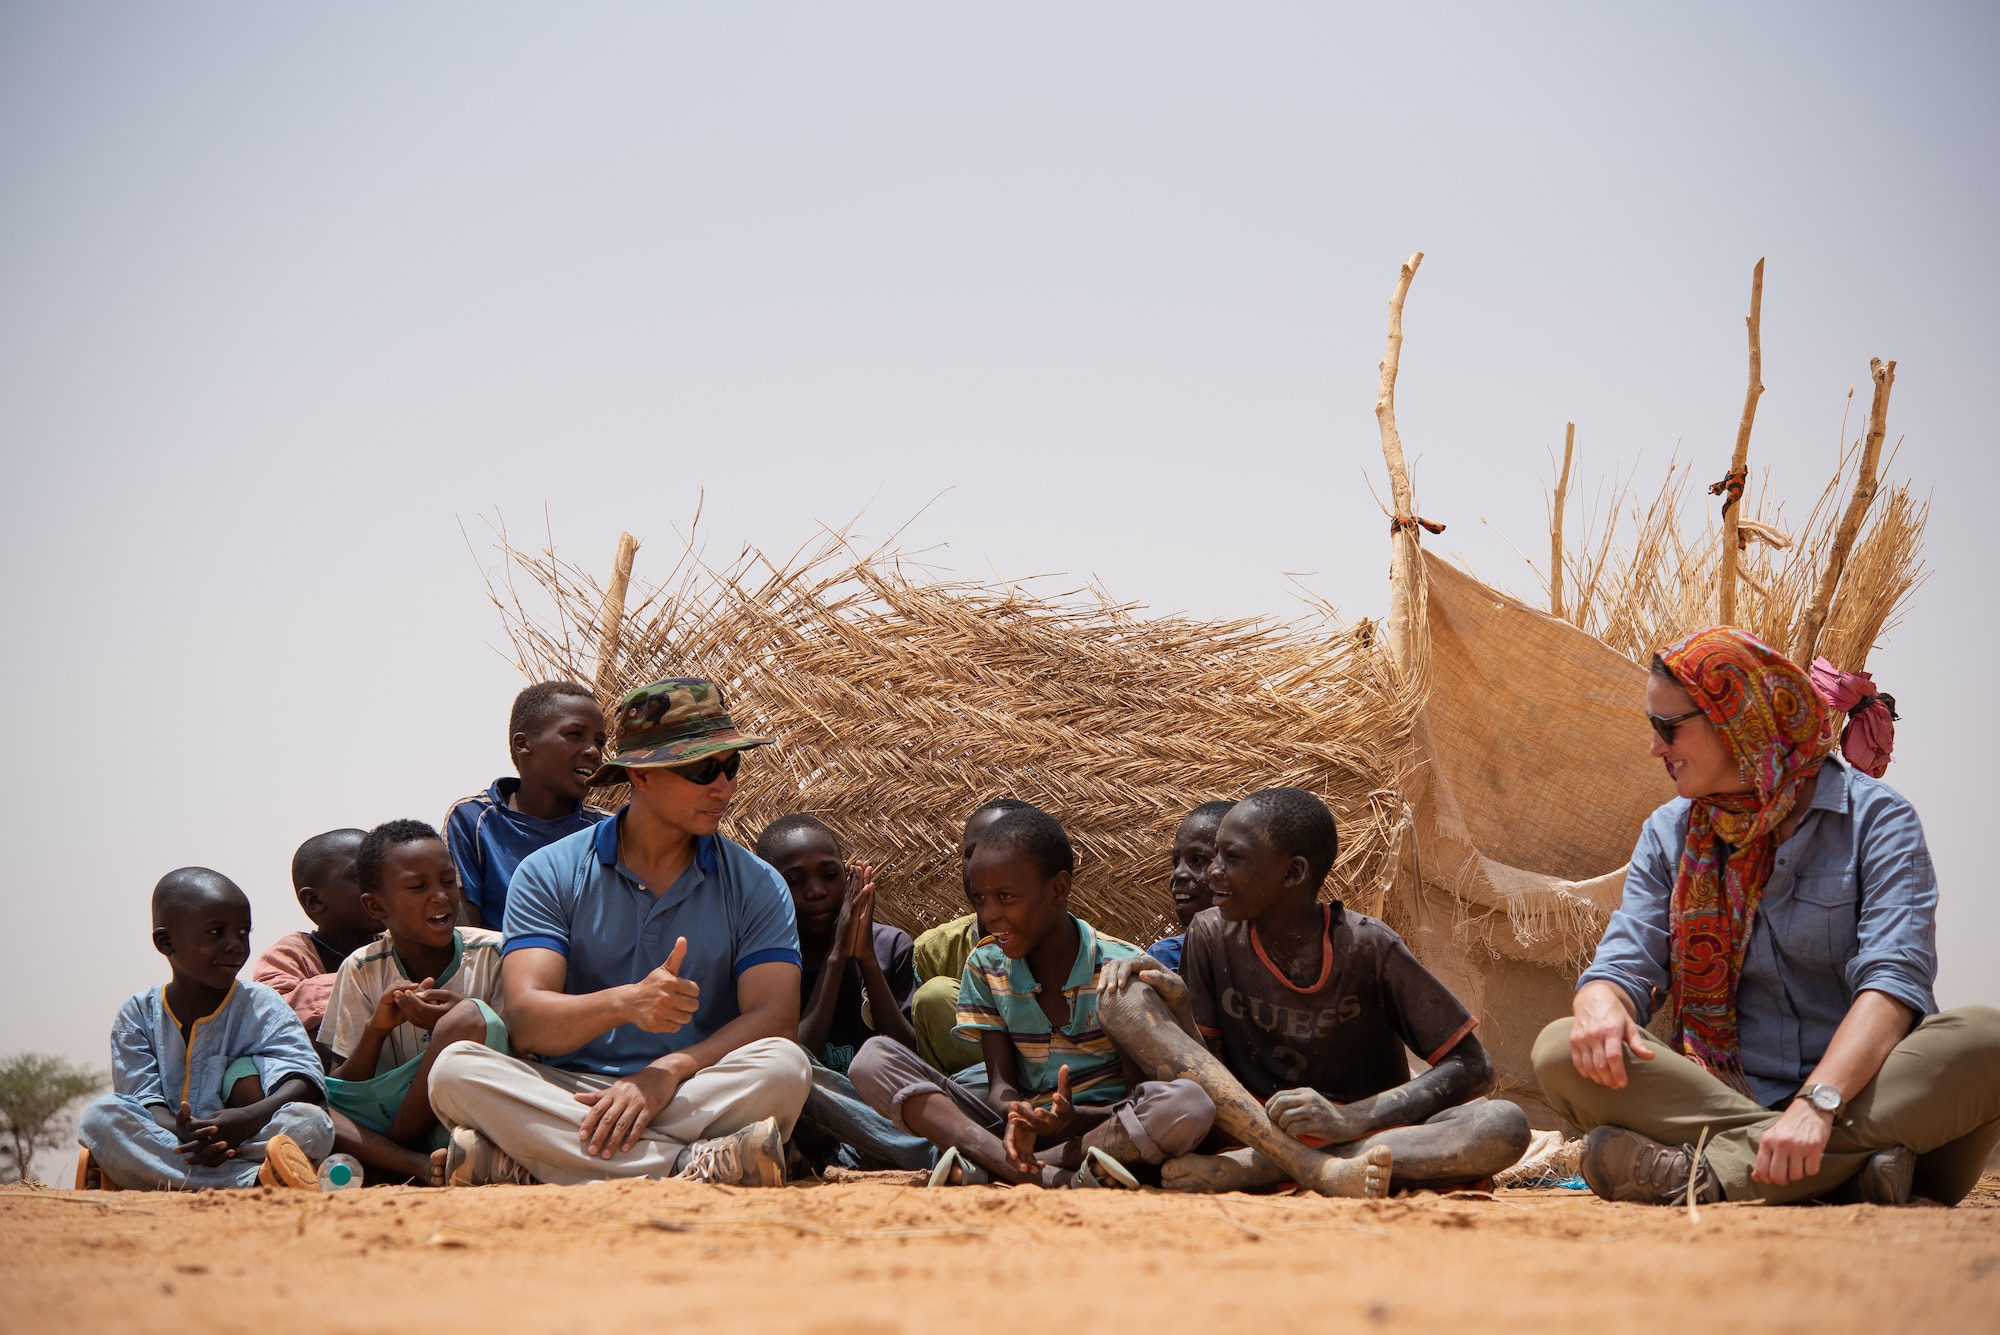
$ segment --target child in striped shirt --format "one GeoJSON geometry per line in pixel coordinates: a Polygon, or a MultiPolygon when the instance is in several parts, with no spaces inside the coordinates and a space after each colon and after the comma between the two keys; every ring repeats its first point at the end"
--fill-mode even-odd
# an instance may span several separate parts
{"type": "Polygon", "coordinates": [[[1194,1148],[1210,1130],[1215,1107],[1198,1085],[1186,1080],[1137,1082],[1097,1019],[1097,988],[1107,963],[1141,954],[1132,944],[1100,934],[1067,909],[1075,856],[1061,824],[1040,809],[1025,807],[1002,814],[981,837],[967,868],[968,894],[987,935],[969,957],[961,980],[957,1034],[980,1043],[990,1078],[984,1100],[925,1064],[911,1050],[879,1037],[862,1046],[849,1075],[870,1106],[941,1149],[931,1185],[999,1180],[1055,1186],[1138,1186],[1130,1164],[1157,1164],[1194,1148]]]}
{"type": "Polygon", "coordinates": [[[476,1042],[506,1053],[507,1037],[502,1015],[500,932],[457,926],[461,898],[454,860],[436,830],[421,821],[394,820],[366,835],[355,858],[363,905],[387,929],[383,938],[347,957],[336,976],[319,1039],[335,1058],[327,1083],[338,1147],[380,1173],[426,1185],[442,1185],[446,1132],[430,1109],[428,1075],[435,1056],[454,1041],[476,1042]]]}

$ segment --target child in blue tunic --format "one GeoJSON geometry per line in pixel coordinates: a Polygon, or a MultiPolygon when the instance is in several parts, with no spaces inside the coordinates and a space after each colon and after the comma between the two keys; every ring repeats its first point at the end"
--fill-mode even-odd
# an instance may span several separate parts
{"type": "Polygon", "coordinates": [[[296,1014],[270,987],[236,979],[248,958],[252,910],[240,888],[209,868],[182,868],[163,877],[152,894],[153,942],[170,963],[172,981],[132,997],[121,1007],[112,1032],[113,1091],[89,1105],[79,1123],[79,1139],[90,1157],[85,1170],[126,1189],[202,1189],[272,1184],[319,1189],[314,1164],[331,1151],[333,1134],[318,1057],[296,1014]],[[227,1107],[231,1088],[253,1075],[267,1094],[241,1107],[227,1107]]]}

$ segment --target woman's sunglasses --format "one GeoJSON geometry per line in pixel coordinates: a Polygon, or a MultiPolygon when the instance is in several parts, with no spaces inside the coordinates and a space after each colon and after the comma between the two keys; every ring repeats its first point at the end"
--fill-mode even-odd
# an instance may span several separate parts
{"type": "Polygon", "coordinates": [[[1683,724],[1703,715],[1704,711],[1698,709],[1675,716],[1667,717],[1646,713],[1647,720],[1664,745],[1672,745],[1679,727],[1683,724]]]}
{"type": "Polygon", "coordinates": [[[712,756],[688,766],[667,766],[668,771],[696,786],[706,786],[725,776],[733,780],[737,776],[743,752],[737,749],[722,756],[712,756]]]}

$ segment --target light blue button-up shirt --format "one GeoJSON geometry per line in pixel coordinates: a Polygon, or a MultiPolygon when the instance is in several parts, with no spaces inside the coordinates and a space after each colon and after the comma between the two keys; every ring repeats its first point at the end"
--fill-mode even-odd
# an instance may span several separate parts
{"type": "MultiPolygon", "coordinates": [[[[1738,987],[1737,1006],[1741,1062],[1755,1098],[1770,1107],[1791,1097],[1818,1063],[1859,991],[1879,990],[1923,1016],[1935,1012],[1937,880],[1918,816],[1908,800],[1885,784],[1830,758],[1821,770],[1814,797],[1791,838],[1779,846],[1753,924],[1738,987]]],[[[1678,798],[1658,808],[1643,827],[1625,883],[1622,900],[1578,985],[1605,980],[1624,989],[1644,1024],[1669,991],[1670,901],[1689,824],[1692,801],[1678,798]]]]}
{"type": "Polygon", "coordinates": [[[185,1099],[196,1118],[211,1117],[224,1108],[223,1079],[232,1061],[251,1057],[267,1094],[289,1076],[301,1076],[315,1089],[314,1103],[325,1098],[321,1063],[297,1016],[277,993],[261,983],[237,981],[210,1016],[176,1017],[165,999],[165,987],[153,987],[127,1000],[120,1009],[111,1034],[113,1090],[147,1105],[162,1105],[176,1110],[185,1099]],[[183,1040],[180,1023],[184,1017],[192,1024],[190,1040],[183,1040]]]}
{"type": "Polygon", "coordinates": [[[637,982],[667,960],[678,938],[687,939],[687,953],[677,973],[699,984],[699,1007],[693,1019],[674,1033],[651,1033],[633,1024],[619,1025],[571,1053],[544,1055],[550,1066],[608,1075],[630,1075],[665,1055],[700,1042],[740,1015],[735,981],[745,970],[770,961],[802,965],[791,894],[779,872],[747,850],[721,835],[698,837],[695,857],[674,883],[656,896],[619,858],[618,835],[627,808],[615,816],[527,855],[516,871],[507,893],[505,955],[526,947],[552,950],[566,956],[565,993],[583,995],[637,982]]]}

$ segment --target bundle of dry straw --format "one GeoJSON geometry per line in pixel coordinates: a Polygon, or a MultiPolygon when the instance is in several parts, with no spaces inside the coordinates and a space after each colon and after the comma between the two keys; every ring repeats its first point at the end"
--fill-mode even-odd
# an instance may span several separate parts
{"type": "Polygon", "coordinates": [[[1016,585],[947,581],[884,548],[860,553],[843,531],[782,562],[748,548],[723,569],[704,564],[689,541],[666,580],[635,584],[631,609],[555,551],[518,548],[494,525],[502,566],[487,582],[525,676],[594,681],[607,710],[626,689],[663,676],[704,675],[722,684],[739,727],[778,740],[748,764],[728,832],[744,844],[776,816],[808,810],[836,828],[850,854],[876,862],[883,918],[913,932],[964,912],[957,836],[968,811],[996,794],[1025,798],[1061,817],[1077,850],[1076,910],[1109,932],[1148,944],[1169,921],[1167,850],[1178,819],[1198,802],[1282,783],[1321,794],[1339,819],[1343,846],[1328,892],[1379,914],[1392,887],[1409,821],[1402,800],[1421,685],[1398,670],[1365,623],[1343,628],[1327,609],[1291,623],[1150,618],[1092,588],[1045,596],[1016,585]],[[523,579],[548,607],[532,611],[520,593],[523,579]]]}
{"type": "MultiPolygon", "coordinates": [[[[1652,500],[1639,505],[1629,479],[1619,483],[1601,517],[1593,514],[1578,543],[1563,543],[1563,586],[1574,592],[1552,611],[1637,662],[1648,663],[1657,649],[1716,621],[1724,535],[1711,505],[1701,507],[1693,528],[1687,514],[1692,468],[1675,460],[1652,500]]],[[[1736,623],[1787,653],[1796,648],[1859,468],[1863,443],[1857,440],[1846,451],[1803,522],[1790,531],[1767,468],[1751,489],[1750,513],[1738,522],[1749,537],[1739,561],[1736,623]]],[[[1907,480],[1881,489],[1866,504],[1859,533],[1847,558],[1813,651],[1849,671],[1864,671],[1869,652],[1895,627],[1910,597],[1928,576],[1920,555],[1930,503],[1916,499],[1907,480]]]]}

